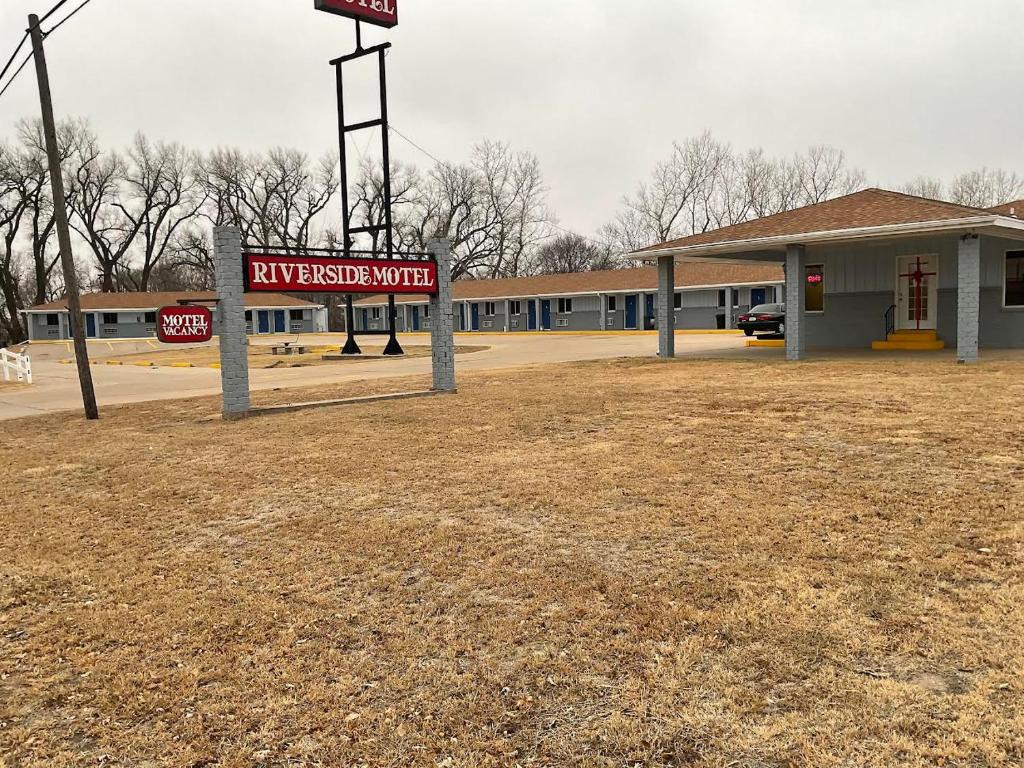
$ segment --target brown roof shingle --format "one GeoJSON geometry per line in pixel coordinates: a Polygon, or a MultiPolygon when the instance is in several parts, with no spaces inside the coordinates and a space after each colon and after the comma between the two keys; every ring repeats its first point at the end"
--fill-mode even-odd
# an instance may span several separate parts
{"type": "Polygon", "coordinates": [[[1024,200],[1017,200],[993,207],[988,211],[1001,215],[1024,219],[1024,200]]]}
{"type": "MultiPolygon", "coordinates": [[[[217,299],[216,292],[126,292],[124,293],[98,293],[86,294],[81,297],[82,309],[87,311],[152,310],[175,305],[182,301],[210,302],[217,299]]],[[[319,306],[313,303],[282,294],[274,293],[245,294],[246,307],[291,308],[307,308],[319,306]]],[[[67,309],[67,299],[55,301],[31,307],[29,311],[39,311],[53,312],[67,309]]]]}
{"type": "Polygon", "coordinates": [[[990,211],[873,188],[805,207],[648,247],[638,253],[656,250],[727,243],[777,237],[794,236],[872,227],[962,219],[984,215],[990,211]]]}
{"type": "MultiPolygon", "coordinates": [[[[546,275],[532,277],[478,280],[459,280],[454,283],[453,292],[455,301],[566,295],[588,293],[620,292],[636,290],[655,291],[657,287],[657,269],[653,267],[546,275]]],[[[782,282],[784,273],[780,264],[685,263],[675,265],[676,288],[782,282]]],[[[399,303],[424,302],[427,296],[395,297],[399,303]]],[[[385,300],[380,295],[361,299],[358,304],[377,304],[385,300]]]]}

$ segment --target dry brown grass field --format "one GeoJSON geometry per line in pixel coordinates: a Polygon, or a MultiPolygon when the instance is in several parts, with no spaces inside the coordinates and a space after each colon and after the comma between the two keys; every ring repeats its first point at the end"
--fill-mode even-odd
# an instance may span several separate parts
{"type": "MultiPolygon", "coordinates": [[[[208,420],[218,401],[204,400],[107,409],[99,425],[59,415],[0,424],[0,458],[6,489],[0,508],[0,766],[20,767],[549,766],[703,766],[755,768],[790,766],[1018,766],[1024,763],[1024,434],[1021,427],[1024,363],[991,361],[975,368],[891,360],[807,363],[614,361],[466,375],[457,396],[311,411],[230,423],[208,420]]],[[[413,381],[358,384],[287,396],[307,400],[423,386],[413,381]]]]}

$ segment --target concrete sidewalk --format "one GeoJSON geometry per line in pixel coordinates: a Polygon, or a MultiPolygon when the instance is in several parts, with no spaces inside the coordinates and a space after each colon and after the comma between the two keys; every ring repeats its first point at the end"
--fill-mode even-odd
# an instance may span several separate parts
{"type": "MultiPolygon", "coordinates": [[[[457,344],[490,347],[484,351],[457,356],[457,371],[476,371],[585,360],[655,356],[657,344],[656,336],[627,334],[485,334],[457,334],[457,344]]],[[[92,369],[99,403],[103,406],[160,400],[220,395],[220,371],[207,368],[182,369],[95,365],[92,369]]],[[[68,356],[63,344],[31,347],[35,380],[34,386],[0,391],[0,420],[63,411],[79,411],[82,406],[76,367],[58,362],[68,356]]],[[[324,385],[337,382],[431,374],[430,357],[402,359],[377,359],[342,361],[335,365],[251,370],[249,383],[254,391],[324,385]]],[[[745,353],[743,337],[723,334],[678,335],[676,352],[681,356],[733,355],[745,353]]],[[[402,335],[403,345],[429,345],[429,335],[402,335]]],[[[136,349],[126,342],[115,351],[125,354],[155,348],[143,340],[136,349]]],[[[316,343],[341,343],[343,337],[319,335],[316,343]]],[[[110,357],[105,341],[103,349],[97,348],[91,353],[110,357]]]]}

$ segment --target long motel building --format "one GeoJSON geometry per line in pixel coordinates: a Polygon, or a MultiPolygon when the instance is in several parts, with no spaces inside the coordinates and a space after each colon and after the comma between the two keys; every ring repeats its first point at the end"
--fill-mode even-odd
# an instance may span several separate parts
{"type": "MultiPolygon", "coordinates": [[[[454,282],[454,326],[458,332],[607,331],[655,330],[656,326],[658,283],[657,269],[653,267],[501,279],[461,280],[454,282]]],[[[781,265],[692,263],[679,265],[675,271],[674,314],[676,329],[733,329],[738,315],[757,305],[781,301],[784,277],[781,265]]],[[[426,331],[432,326],[428,296],[397,296],[397,329],[402,332],[426,331]]],[[[355,307],[355,330],[387,330],[387,296],[374,296],[357,300],[355,307]]],[[[344,310],[339,308],[340,320],[344,328],[344,310]]]]}
{"type": "MultiPolygon", "coordinates": [[[[214,331],[218,335],[219,319],[216,304],[217,295],[213,292],[127,292],[123,293],[94,293],[81,296],[81,301],[86,333],[88,339],[144,339],[156,337],[157,312],[162,308],[191,302],[210,307],[213,315],[214,331]]],[[[327,331],[327,310],[323,305],[281,294],[263,293],[245,295],[245,315],[247,331],[250,335],[303,334],[327,331]]],[[[65,340],[72,338],[67,300],[63,299],[22,310],[30,341],[65,340]]]]}

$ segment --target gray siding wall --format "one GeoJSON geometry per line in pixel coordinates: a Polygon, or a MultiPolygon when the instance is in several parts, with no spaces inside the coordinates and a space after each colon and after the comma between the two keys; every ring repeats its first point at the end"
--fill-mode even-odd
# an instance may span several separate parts
{"type": "MultiPolygon", "coordinates": [[[[825,269],[825,312],[807,315],[808,347],[865,347],[884,337],[886,310],[894,304],[898,277],[897,256],[936,255],[938,263],[938,292],[937,333],[950,345],[955,345],[957,336],[957,265],[959,237],[952,235],[902,240],[879,244],[863,243],[848,245],[811,247],[807,253],[807,264],[823,264],[825,269]]],[[[983,348],[1024,348],[1024,309],[1003,308],[1005,256],[1006,250],[1024,250],[1020,242],[982,236],[980,344],[983,348]]]]}
{"type": "MultiPolygon", "coordinates": [[[[139,339],[156,338],[156,325],[152,323],[145,323],[145,312],[118,312],[118,322],[114,324],[103,323],[103,315],[106,313],[89,311],[82,314],[94,316],[96,332],[94,339],[139,339]]],[[[59,326],[47,326],[46,315],[31,315],[33,338],[37,340],[66,339],[70,337],[69,321],[66,313],[61,312],[59,326]]],[[[316,332],[315,309],[303,309],[303,321],[290,321],[290,310],[285,308],[285,333],[300,333],[304,334],[316,332]]],[[[219,335],[219,315],[214,309],[213,314],[214,335],[219,335]]],[[[247,332],[252,334],[254,325],[259,326],[255,321],[247,324],[247,332]]],[[[275,326],[273,314],[275,310],[271,310],[270,326],[272,334],[275,326]]],[[[83,318],[87,329],[89,322],[83,318]]]]}

